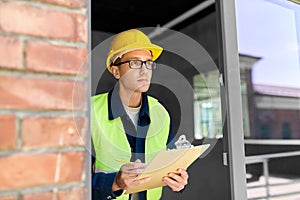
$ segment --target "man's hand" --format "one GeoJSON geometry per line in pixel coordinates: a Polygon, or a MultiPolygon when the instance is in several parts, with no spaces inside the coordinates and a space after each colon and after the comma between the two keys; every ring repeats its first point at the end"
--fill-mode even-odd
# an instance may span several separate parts
{"type": "Polygon", "coordinates": [[[163,181],[174,191],[179,191],[183,189],[188,182],[188,176],[189,178],[187,171],[183,169],[178,169],[177,171],[178,173],[169,172],[168,176],[163,177],[163,181]]]}
{"type": "Polygon", "coordinates": [[[127,190],[132,187],[149,181],[152,178],[148,177],[141,179],[137,179],[137,176],[144,170],[147,165],[148,164],[142,163],[139,159],[135,161],[135,162],[127,164],[122,165],[122,166],[116,176],[112,187],[112,191],[123,190],[127,190]]]}

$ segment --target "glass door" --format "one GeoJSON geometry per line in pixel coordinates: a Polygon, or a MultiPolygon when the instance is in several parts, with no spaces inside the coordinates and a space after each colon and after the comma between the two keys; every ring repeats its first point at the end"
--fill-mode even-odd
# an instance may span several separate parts
{"type": "Polygon", "coordinates": [[[299,187],[300,173],[299,167],[300,159],[300,64],[300,52],[299,48],[300,40],[300,2],[296,0],[291,1],[283,0],[237,0],[237,5],[236,9],[237,13],[238,36],[241,71],[241,80],[243,100],[243,110],[246,164],[247,174],[247,187],[248,199],[256,199],[260,198],[271,199],[300,199],[300,193],[299,187]]]}
{"type": "MultiPolygon", "coordinates": [[[[217,199],[228,200],[232,199],[239,200],[246,198],[246,189],[242,122],[239,71],[237,52],[235,17],[235,0],[222,0],[195,1],[193,6],[166,22],[149,22],[136,19],[136,22],[123,20],[123,17],[130,18],[130,14],[145,17],[149,14],[137,6],[132,5],[129,7],[121,3],[123,1],[113,0],[105,5],[92,0],[92,45],[93,49],[91,55],[92,64],[91,85],[91,96],[108,90],[116,83],[105,68],[105,54],[113,35],[121,30],[126,30],[130,28],[137,28],[146,33],[153,42],[164,47],[164,52],[157,61],[158,65],[157,70],[153,72],[153,76],[149,94],[158,98],[170,113],[172,120],[172,127],[177,140],[183,133],[193,145],[211,144],[210,148],[205,155],[200,158],[188,168],[189,176],[189,184],[182,193],[175,193],[165,186],[162,199],[217,199]],[[95,17],[97,13],[101,14],[101,7],[107,6],[111,10],[115,10],[113,19],[106,18],[105,22],[95,17]],[[144,26],[154,23],[159,26],[144,26]]],[[[157,11],[166,14],[166,10],[170,5],[153,6],[157,11]]],[[[146,9],[151,11],[151,7],[146,9]]]]}

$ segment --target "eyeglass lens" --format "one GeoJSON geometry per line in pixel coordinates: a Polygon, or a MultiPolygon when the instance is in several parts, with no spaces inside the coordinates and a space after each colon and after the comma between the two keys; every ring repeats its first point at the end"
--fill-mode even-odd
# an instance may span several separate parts
{"type": "Polygon", "coordinates": [[[141,68],[144,63],[146,67],[146,68],[151,70],[156,68],[156,63],[150,60],[145,61],[137,60],[132,60],[128,62],[130,63],[129,64],[131,68],[136,69],[141,68]]]}

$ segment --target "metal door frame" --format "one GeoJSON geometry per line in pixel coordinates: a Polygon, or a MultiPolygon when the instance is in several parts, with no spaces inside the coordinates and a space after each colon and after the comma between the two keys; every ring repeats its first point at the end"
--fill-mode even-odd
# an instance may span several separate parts
{"type": "Polygon", "coordinates": [[[219,51],[221,60],[220,60],[222,85],[221,90],[222,109],[225,121],[223,133],[224,151],[223,155],[224,165],[228,165],[230,176],[231,199],[236,200],[247,200],[246,179],[244,141],[242,111],[241,91],[240,84],[240,74],[238,54],[237,32],[236,21],[236,13],[235,0],[216,0],[216,11],[218,23],[219,44],[220,48],[219,51]]]}

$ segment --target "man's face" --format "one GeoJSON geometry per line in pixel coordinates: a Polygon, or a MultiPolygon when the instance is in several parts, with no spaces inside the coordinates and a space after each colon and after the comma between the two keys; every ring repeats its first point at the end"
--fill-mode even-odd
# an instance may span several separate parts
{"type": "MultiPolygon", "coordinates": [[[[129,63],[125,63],[118,66],[112,66],[113,75],[119,80],[120,87],[121,87],[129,92],[144,92],[148,91],[150,85],[152,74],[152,70],[147,69],[144,64],[143,64],[142,68],[138,69],[132,69],[129,67],[129,63]]],[[[151,60],[152,56],[150,52],[146,50],[135,50],[127,53],[122,56],[121,61],[122,62],[132,60],[139,60],[144,61],[151,60]]]]}

